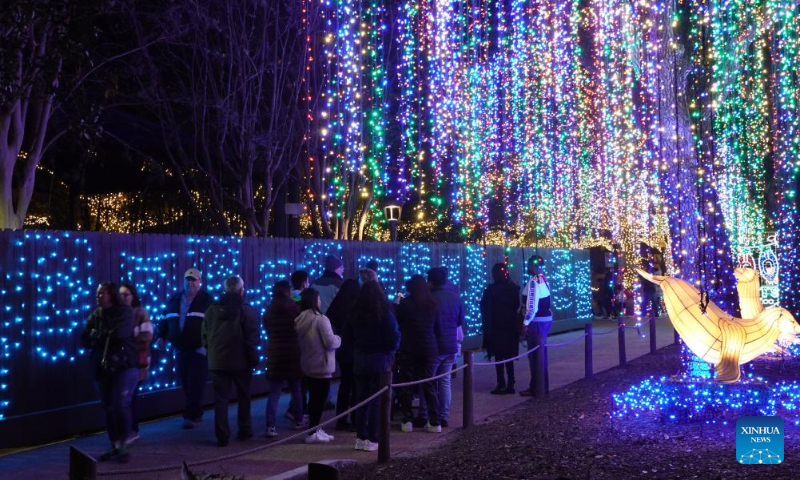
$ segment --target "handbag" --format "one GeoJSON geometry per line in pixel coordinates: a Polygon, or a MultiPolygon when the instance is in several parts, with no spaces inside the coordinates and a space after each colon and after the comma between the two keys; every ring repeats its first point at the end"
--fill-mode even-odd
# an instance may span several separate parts
{"type": "Polygon", "coordinates": [[[101,361],[101,368],[105,373],[112,374],[129,367],[128,363],[125,356],[125,344],[122,344],[119,350],[115,352],[110,352],[110,340],[115,329],[111,329],[106,336],[105,344],[101,361]]]}

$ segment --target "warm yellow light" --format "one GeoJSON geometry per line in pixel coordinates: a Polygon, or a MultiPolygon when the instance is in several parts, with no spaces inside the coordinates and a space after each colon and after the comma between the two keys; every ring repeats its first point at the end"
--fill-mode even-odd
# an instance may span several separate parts
{"type": "Polygon", "coordinates": [[[796,334],[800,334],[800,327],[790,312],[781,308],[772,308],[761,311],[754,319],[741,319],[732,316],[723,311],[712,302],[707,305],[705,314],[700,309],[700,293],[688,282],[673,277],[655,276],[637,269],[638,273],[646,279],[660,286],[664,294],[664,299],[670,321],[689,349],[702,360],[715,365],[717,376],[716,380],[723,383],[734,383],[740,379],[740,365],[748,362],[765,352],[771,350],[778,339],[794,339],[796,334]]]}
{"type": "Polygon", "coordinates": [[[753,268],[735,268],[734,273],[737,280],[737,288],[742,318],[747,319],[753,319],[764,310],[763,306],[760,299],[760,282],[758,274],[753,268]]]}

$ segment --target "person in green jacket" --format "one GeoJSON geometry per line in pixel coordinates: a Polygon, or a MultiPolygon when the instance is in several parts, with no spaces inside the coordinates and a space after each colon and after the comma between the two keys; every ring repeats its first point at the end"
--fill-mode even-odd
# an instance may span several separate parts
{"type": "Polygon", "coordinates": [[[208,353],[208,365],[214,389],[215,401],[215,430],[218,446],[228,446],[230,434],[228,420],[228,406],[232,382],[236,386],[238,401],[238,440],[244,440],[252,438],[250,387],[252,368],[257,365],[259,360],[257,349],[260,337],[259,323],[256,311],[249,305],[244,302],[244,283],[240,277],[232,276],[225,280],[224,286],[225,292],[205,313],[202,330],[202,341],[208,353]]]}

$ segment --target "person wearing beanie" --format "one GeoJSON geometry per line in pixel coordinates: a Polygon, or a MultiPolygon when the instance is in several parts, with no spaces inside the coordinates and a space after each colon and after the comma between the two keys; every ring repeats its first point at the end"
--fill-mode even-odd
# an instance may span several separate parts
{"type": "Polygon", "coordinates": [[[324,271],[320,279],[315,280],[311,287],[319,293],[320,301],[320,310],[322,314],[326,313],[328,308],[338,292],[343,282],[343,277],[344,267],[342,261],[337,257],[330,255],[325,257],[324,262],[324,271]]]}

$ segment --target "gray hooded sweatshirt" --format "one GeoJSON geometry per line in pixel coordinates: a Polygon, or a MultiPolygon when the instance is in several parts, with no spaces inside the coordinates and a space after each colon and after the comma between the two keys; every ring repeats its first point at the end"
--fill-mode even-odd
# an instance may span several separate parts
{"type": "Polygon", "coordinates": [[[294,321],[295,329],[297,333],[301,351],[301,367],[305,375],[314,378],[331,378],[335,370],[335,351],[341,344],[341,338],[334,334],[329,319],[324,315],[319,314],[309,309],[302,312],[294,321]]]}

